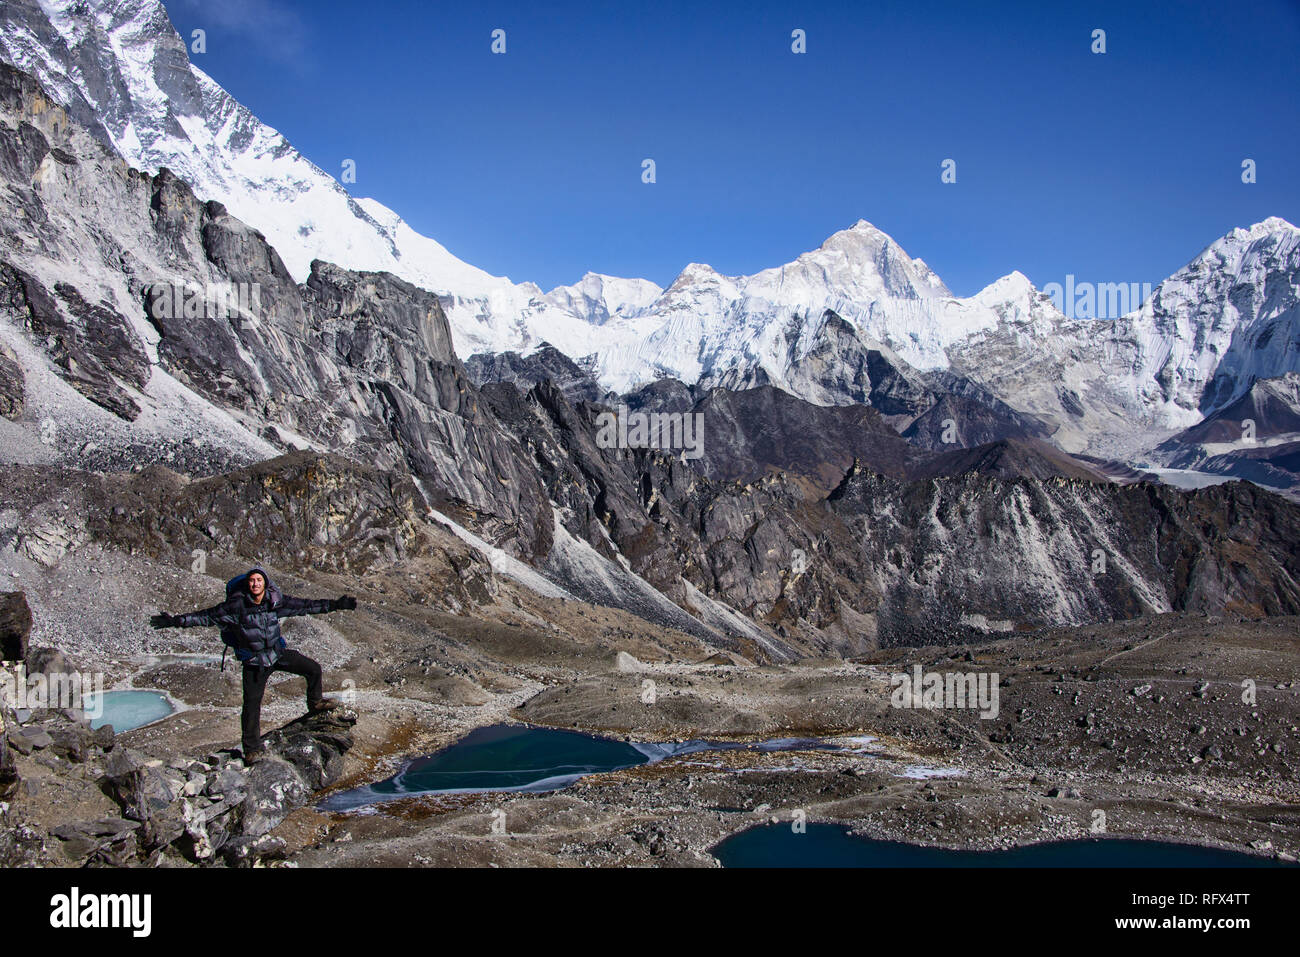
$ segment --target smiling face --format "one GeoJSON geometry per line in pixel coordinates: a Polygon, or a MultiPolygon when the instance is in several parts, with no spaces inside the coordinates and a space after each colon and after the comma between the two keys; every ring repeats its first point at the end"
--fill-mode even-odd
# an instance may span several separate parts
{"type": "Polygon", "coordinates": [[[253,572],[248,576],[247,583],[248,591],[254,602],[260,603],[265,593],[265,580],[262,574],[257,572],[253,572]]]}

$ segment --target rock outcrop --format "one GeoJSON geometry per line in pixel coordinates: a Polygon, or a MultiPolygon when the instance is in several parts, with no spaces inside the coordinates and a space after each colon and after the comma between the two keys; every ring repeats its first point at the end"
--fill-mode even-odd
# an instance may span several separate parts
{"type": "Polygon", "coordinates": [[[335,782],[342,774],[343,756],[352,746],[356,712],[345,709],[303,717],[265,736],[266,756],[250,767],[232,750],[197,756],[180,755],[165,761],[116,744],[111,729],[92,731],[86,721],[73,714],[39,711],[10,732],[15,761],[34,761],[61,776],[92,779],[118,810],[118,815],[66,821],[43,831],[29,821],[22,821],[23,801],[0,807],[0,814],[14,815],[12,834],[0,842],[0,863],[117,866],[179,864],[248,866],[280,857],[286,844],[271,833],[291,811],[309,802],[316,791],[335,782]]]}

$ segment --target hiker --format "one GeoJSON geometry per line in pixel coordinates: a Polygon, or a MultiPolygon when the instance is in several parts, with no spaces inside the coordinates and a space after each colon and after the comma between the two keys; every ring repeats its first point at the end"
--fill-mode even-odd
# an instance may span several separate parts
{"type": "Polygon", "coordinates": [[[152,616],[150,623],[155,628],[220,626],[223,639],[242,663],[243,702],[242,721],[242,745],[246,763],[258,760],[264,752],[260,732],[260,710],[267,681],[272,671],[285,671],[305,678],[308,714],[333,710],[337,705],[323,697],[321,665],[314,660],[287,647],[280,631],[279,619],[286,617],[356,609],[355,597],[345,595],[335,599],[307,599],[284,595],[274,584],[264,569],[255,567],[227,583],[227,600],[209,609],[180,615],[160,614],[152,616]]]}

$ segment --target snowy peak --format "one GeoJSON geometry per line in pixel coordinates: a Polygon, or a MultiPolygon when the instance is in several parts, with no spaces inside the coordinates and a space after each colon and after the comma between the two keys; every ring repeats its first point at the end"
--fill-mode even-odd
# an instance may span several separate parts
{"type": "Polygon", "coordinates": [[[152,173],[166,166],[205,199],[217,200],[268,238],[297,282],[305,281],[316,259],[363,271],[388,271],[420,287],[445,294],[458,353],[533,346],[542,338],[532,324],[558,320],[557,338],[567,344],[582,340],[575,327],[587,324],[573,315],[534,317],[537,287],[520,287],[461,261],[440,244],[414,231],[396,213],[374,200],[355,200],[336,180],[298,153],[282,135],[263,123],[188,60],[187,50],[158,0],[17,0],[0,5],[0,57],[31,75],[80,122],[131,165],[152,173]]]}
{"type": "Polygon", "coordinates": [[[1125,318],[1141,351],[1142,370],[1159,382],[1162,399],[1198,419],[1235,400],[1256,380],[1276,377],[1300,370],[1300,351],[1288,344],[1300,341],[1300,230],[1280,217],[1271,217],[1247,228],[1234,228],[1156,288],[1144,306],[1125,318]]]}
{"type": "Polygon", "coordinates": [[[670,285],[669,289],[679,289],[689,284],[703,282],[716,282],[724,277],[708,264],[692,262],[686,265],[670,285]]]}
{"type": "Polygon", "coordinates": [[[1235,228],[1225,235],[1224,240],[1251,241],[1273,236],[1294,237],[1300,233],[1300,229],[1281,217],[1272,216],[1247,228],[1235,228]]]}
{"type": "Polygon", "coordinates": [[[1300,229],[1280,217],[1270,217],[1249,227],[1233,228],[1222,237],[1209,245],[1182,270],[1170,277],[1167,282],[1177,281],[1184,273],[1195,272],[1205,267],[1235,269],[1261,264],[1267,269],[1292,254],[1300,243],[1300,229]]]}
{"type": "Polygon", "coordinates": [[[785,268],[823,271],[830,285],[857,292],[865,288],[877,289],[889,298],[923,298],[952,295],[947,288],[922,260],[911,258],[893,238],[864,219],[859,219],[855,224],[828,237],[817,250],[806,253],[785,268]]]}
{"type": "Polygon", "coordinates": [[[965,301],[1001,312],[1005,307],[1014,306],[1026,312],[1041,313],[1045,318],[1064,321],[1065,317],[1056,308],[1050,296],[1037,289],[1029,278],[1019,271],[1014,271],[990,284],[965,301]]]}
{"type": "Polygon", "coordinates": [[[176,116],[199,114],[204,103],[197,83],[189,73],[185,48],[159,3],[86,4],[65,0],[16,0],[0,6],[0,51],[8,61],[34,75],[48,92],[69,109],[75,119],[116,148],[141,156],[164,131],[181,134],[176,116]],[[151,112],[150,121],[140,128],[140,116],[151,112]]]}
{"type": "Polygon", "coordinates": [[[546,297],[549,302],[595,325],[601,325],[613,319],[634,317],[651,305],[665,291],[655,283],[642,279],[627,279],[588,272],[574,285],[556,287],[546,297]]]}

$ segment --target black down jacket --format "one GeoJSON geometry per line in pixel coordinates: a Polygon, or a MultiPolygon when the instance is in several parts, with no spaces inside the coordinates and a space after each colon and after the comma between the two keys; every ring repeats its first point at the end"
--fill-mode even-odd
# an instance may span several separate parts
{"type": "Polygon", "coordinates": [[[279,622],[281,618],[303,615],[326,613],[336,609],[331,599],[307,599],[284,595],[261,568],[254,568],[249,572],[259,571],[267,585],[261,603],[254,602],[247,591],[246,582],[233,594],[220,604],[204,610],[175,616],[175,627],[219,626],[224,640],[233,647],[236,657],[243,663],[268,667],[275,663],[287,646],[281,635],[279,622]]]}

